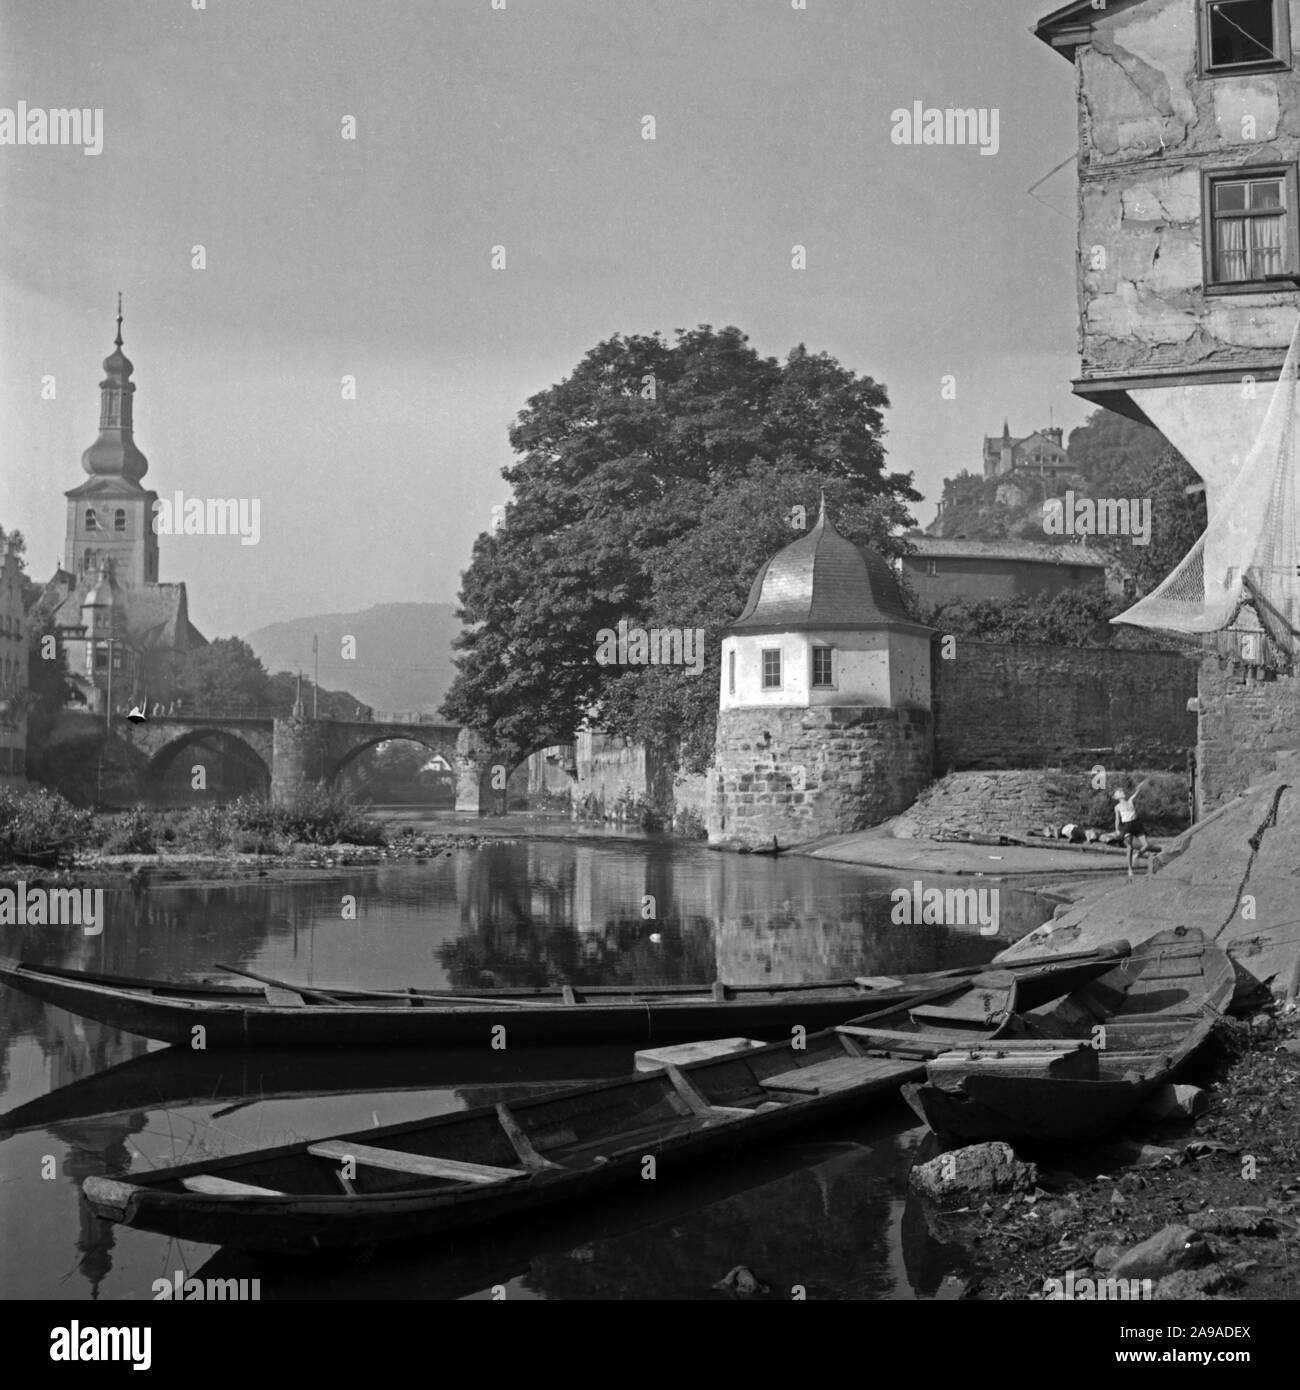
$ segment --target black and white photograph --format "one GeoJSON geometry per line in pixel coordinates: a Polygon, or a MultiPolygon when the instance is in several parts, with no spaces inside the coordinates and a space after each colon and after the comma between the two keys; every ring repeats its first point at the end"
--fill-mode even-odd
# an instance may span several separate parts
{"type": "MultiPolygon", "coordinates": [[[[300,1371],[344,1367],[314,1306],[346,1301],[349,1342],[399,1301],[908,1304],[897,1332],[934,1373],[1027,1336],[1088,1372],[1129,1362],[1262,1368],[1288,1360],[1282,1309],[1300,1285],[1300,0],[12,0],[0,0],[0,1281],[32,1370],[81,1361],[170,1374],[193,1369],[195,1342],[301,1351],[300,1371]],[[1070,1303],[1088,1312],[999,1314],[994,1303],[1070,1303]]],[[[426,1345],[404,1318],[392,1347],[426,1345]]]]}

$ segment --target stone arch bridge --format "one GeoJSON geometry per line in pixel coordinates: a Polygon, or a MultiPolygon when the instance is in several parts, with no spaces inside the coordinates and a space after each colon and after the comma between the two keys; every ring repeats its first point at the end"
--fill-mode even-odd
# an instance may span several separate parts
{"type": "Polygon", "coordinates": [[[505,780],[526,754],[512,754],[488,748],[473,731],[453,725],[413,721],[352,721],[235,713],[229,714],[166,715],[135,724],[120,714],[112,719],[112,736],[148,759],[141,778],[146,783],[157,780],[184,748],[216,735],[240,744],[267,771],[273,801],[285,801],[307,785],[331,785],[342,770],[365,750],[385,741],[403,739],[419,743],[446,759],[456,776],[456,811],[482,814],[505,813],[505,780]]]}

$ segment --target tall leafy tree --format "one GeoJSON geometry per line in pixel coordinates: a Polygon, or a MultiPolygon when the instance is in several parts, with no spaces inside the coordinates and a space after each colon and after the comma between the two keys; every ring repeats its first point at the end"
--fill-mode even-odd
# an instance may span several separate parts
{"type": "Polygon", "coordinates": [[[501,527],[477,539],[461,593],[458,674],[443,705],[445,716],[476,728],[499,746],[521,753],[543,742],[570,740],[585,720],[632,737],[659,737],[667,729],[698,750],[710,742],[716,705],[718,628],[738,614],[754,571],[773,550],[793,538],[788,510],[798,503],[816,515],[818,487],[826,486],[842,529],[888,547],[890,527],[907,524],[906,503],[919,500],[908,475],[886,472],[882,440],[886,390],[827,355],[796,346],[784,363],[757,355],[740,329],[703,326],[674,336],[615,336],[592,349],[565,380],[530,399],[509,434],[519,462],[502,471],[514,492],[501,527]],[[646,626],[705,627],[710,667],[698,677],[673,668],[600,666],[595,660],[599,632],[623,619],[646,626]]]}

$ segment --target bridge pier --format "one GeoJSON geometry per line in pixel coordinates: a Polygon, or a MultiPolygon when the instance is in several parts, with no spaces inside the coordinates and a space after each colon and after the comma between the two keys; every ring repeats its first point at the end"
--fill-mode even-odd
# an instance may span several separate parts
{"type": "Polygon", "coordinates": [[[466,728],[461,730],[457,738],[454,762],[456,777],[456,812],[461,813],[484,815],[505,813],[505,801],[504,778],[500,790],[492,787],[494,766],[500,763],[472,730],[466,728]]]}
{"type": "Polygon", "coordinates": [[[306,788],[319,785],[325,780],[327,744],[329,725],[322,721],[288,717],[273,720],[271,796],[274,802],[285,803],[306,788]]]}

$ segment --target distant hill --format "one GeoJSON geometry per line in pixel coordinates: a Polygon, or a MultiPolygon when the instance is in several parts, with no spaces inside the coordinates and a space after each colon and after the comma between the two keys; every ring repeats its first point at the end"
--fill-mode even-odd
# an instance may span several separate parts
{"type": "Polygon", "coordinates": [[[301,670],[308,679],[313,673],[312,638],[320,635],[319,678],[322,688],[349,692],[378,712],[435,712],[454,676],[452,640],[460,629],[451,604],[413,603],[380,604],[358,613],[318,615],[274,623],[248,634],[244,638],[269,672],[301,670]],[[355,639],[355,660],[342,659],[342,642],[347,635],[355,639]]]}

